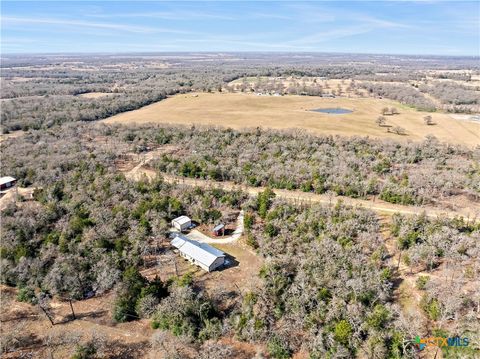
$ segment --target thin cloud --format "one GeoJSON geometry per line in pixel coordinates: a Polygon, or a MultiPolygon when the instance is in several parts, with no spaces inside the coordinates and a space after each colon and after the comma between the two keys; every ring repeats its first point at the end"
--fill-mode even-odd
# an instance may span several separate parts
{"type": "Polygon", "coordinates": [[[165,33],[189,34],[189,32],[177,30],[162,28],[140,26],[124,24],[104,23],[79,20],[44,18],[14,17],[7,16],[1,18],[3,27],[8,27],[9,25],[28,24],[41,24],[53,26],[83,27],[87,28],[91,28],[120,31],[140,34],[165,33]]]}
{"type": "Polygon", "coordinates": [[[260,19],[270,19],[287,20],[291,20],[292,18],[291,16],[279,14],[271,13],[254,13],[250,15],[251,18],[260,19]]]}
{"type": "Polygon", "coordinates": [[[293,4],[289,4],[285,6],[285,10],[292,14],[294,19],[303,23],[331,22],[335,21],[337,19],[337,15],[334,10],[329,8],[316,6],[311,6],[310,4],[300,3],[295,3],[293,4]]]}
{"type": "Polygon", "coordinates": [[[296,43],[294,44],[312,45],[333,40],[340,38],[352,36],[367,33],[373,30],[373,28],[369,26],[363,25],[361,26],[357,26],[338,29],[329,30],[320,32],[306,36],[302,37],[298,39],[287,42],[288,44],[296,43]]]}
{"type": "Polygon", "coordinates": [[[91,17],[102,18],[149,18],[169,20],[197,20],[202,19],[209,20],[213,19],[220,20],[235,20],[235,17],[230,16],[222,14],[192,11],[178,11],[174,12],[162,11],[154,11],[150,12],[125,13],[105,14],[97,13],[88,15],[91,17]]]}
{"type": "Polygon", "coordinates": [[[395,28],[412,29],[416,27],[414,25],[397,22],[373,17],[364,15],[354,15],[354,18],[362,22],[373,25],[376,27],[381,28],[395,28]]]}

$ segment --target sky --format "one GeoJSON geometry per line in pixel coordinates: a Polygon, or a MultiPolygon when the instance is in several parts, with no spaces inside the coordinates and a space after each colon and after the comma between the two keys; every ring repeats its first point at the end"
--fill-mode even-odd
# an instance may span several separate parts
{"type": "Polygon", "coordinates": [[[324,1],[191,1],[145,1],[17,1],[1,1],[1,53],[33,53],[92,52],[97,53],[114,52],[178,52],[219,51],[223,52],[248,51],[372,53],[389,54],[450,55],[480,55],[480,1],[343,1],[328,2],[324,1]]]}

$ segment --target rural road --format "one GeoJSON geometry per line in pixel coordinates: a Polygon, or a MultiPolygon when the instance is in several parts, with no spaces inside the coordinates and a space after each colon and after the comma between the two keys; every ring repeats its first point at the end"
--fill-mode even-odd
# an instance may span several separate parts
{"type": "MultiPolygon", "coordinates": [[[[389,203],[377,199],[376,201],[353,198],[342,196],[330,196],[326,194],[317,194],[309,192],[290,190],[272,189],[278,198],[282,198],[291,202],[301,204],[319,203],[326,204],[333,204],[340,200],[345,204],[353,206],[360,206],[384,214],[390,214],[399,213],[409,215],[416,215],[424,213],[430,218],[445,217],[452,218],[460,216],[476,221],[480,219],[480,211],[473,209],[446,210],[427,206],[420,207],[416,206],[407,206],[389,203]]],[[[221,182],[208,180],[180,177],[162,173],[161,175],[165,182],[170,183],[176,183],[191,186],[197,186],[203,188],[219,187],[228,190],[242,190],[252,196],[256,196],[261,192],[265,190],[265,187],[252,187],[227,181],[221,182]]],[[[157,173],[151,169],[143,167],[148,161],[139,164],[129,171],[125,173],[126,177],[133,180],[139,180],[143,178],[151,179],[156,177],[157,173]]]]}

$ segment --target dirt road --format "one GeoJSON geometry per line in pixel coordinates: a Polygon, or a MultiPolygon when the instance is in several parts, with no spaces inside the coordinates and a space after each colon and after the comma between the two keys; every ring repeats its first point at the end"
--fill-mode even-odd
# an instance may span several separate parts
{"type": "Polygon", "coordinates": [[[8,190],[6,192],[1,198],[0,196],[0,210],[4,210],[9,204],[16,201],[18,195],[19,195],[25,198],[32,198],[34,190],[36,189],[32,188],[23,188],[15,186],[8,190]]]}
{"type": "MultiPolygon", "coordinates": [[[[480,212],[473,209],[445,210],[437,208],[425,206],[421,207],[415,206],[407,206],[389,203],[377,199],[373,200],[358,199],[341,196],[330,196],[326,194],[318,194],[307,192],[277,189],[273,189],[277,197],[299,204],[319,203],[326,204],[334,204],[339,201],[352,206],[359,206],[370,209],[377,212],[388,214],[398,213],[410,215],[422,214],[424,211],[429,218],[444,217],[452,218],[462,216],[471,220],[480,220],[480,212]]],[[[228,181],[222,182],[213,181],[180,177],[167,174],[162,174],[163,179],[169,183],[177,183],[190,186],[197,186],[203,188],[218,187],[227,190],[243,190],[253,197],[265,190],[265,187],[252,187],[233,183],[228,181]]],[[[135,180],[139,180],[143,178],[151,179],[157,176],[156,172],[151,169],[142,167],[143,164],[139,164],[133,169],[126,173],[127,178],[135,180]]]]}
{"type": "Polygon", "coordinates": [[[222,244],[228,244],[235,243],[242,235],[244,231],[244,211],[242,210],[239,215],[237,219],[237,226],[235,230],[231,236],[224,237],[220,237],[212,238],[195,229],[190,232],[187,236],[189,238],[195,240],[199,242],[207,243],[222,244]]]}

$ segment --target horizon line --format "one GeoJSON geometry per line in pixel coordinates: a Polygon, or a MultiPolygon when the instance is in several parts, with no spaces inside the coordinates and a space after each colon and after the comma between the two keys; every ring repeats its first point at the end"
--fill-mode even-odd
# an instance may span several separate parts
{"type": "Polygon", "coordinates": [[[153,54],[309,54],[354,55],[366,55],[389,56],[412,56],[423,57],[427,56],[438,57],[455,57],[476,58],[480,58],[480,55],[464,54],[442,54],[394,53],[370,52],[347,52],[325,51],[304,51],[300,50],[296,51],[280,50],[269,50],[265,51],[251,50],[228,51],[216,50],[188,51],[152,51],[147,50],[143,51],[126,51],[88,52],[89,51],[78,52],[73,51],[57,52],[2,52],[0,58],[8,56],[24,56],[28,55],[32,56],[53,55],[101,55],[105,56],[112,55],[130,55],[153,54]]]}

